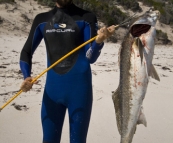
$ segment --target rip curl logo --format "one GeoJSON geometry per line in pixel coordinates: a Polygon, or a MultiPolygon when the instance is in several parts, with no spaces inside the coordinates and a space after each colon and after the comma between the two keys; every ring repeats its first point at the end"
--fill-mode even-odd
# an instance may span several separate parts
{"type": "Polygon", "coordinates": [[[66,28],[67,25],[65,24],[56,24],[55,22],[54,27],[55,28],[66,28]]]}
{"type": "Polygon", "coordinates": [[[76,31],[72,29],[50,29],[45,31],[47,32],[45,33],[55,33],[53,32],[61,33],[74,32],[76,31]]]}
{"type": "Polygon", "coordinates": [[[75,30],[68,28],[69,29],[65,28],[68,26],[67,25],[62,23],[60,24],[55,23],[53,26],[55,29],[50,29],[46,30],[46,33],[55,33],[53,32],[61,33],[74,32],[75,32],[75,30]]]}
{"type": "Polygon", "coordinates": [[[59,27],[64,28],[66,28],[66,24],[60,24],[59,27]]]}

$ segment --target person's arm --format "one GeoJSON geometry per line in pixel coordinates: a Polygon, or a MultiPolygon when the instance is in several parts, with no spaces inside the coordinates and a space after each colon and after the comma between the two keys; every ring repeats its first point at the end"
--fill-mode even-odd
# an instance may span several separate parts
{"type": "Polygon", "coordinates": [[[32,61],[32,56],[34,52],[38,46],[41,41],[43,37],[42,33],[39,27],[40,25],[39,19],[38,16],[36,16],[33,23],[27,40],[21,52],[20,59],[20,67],[24,77],[24,81],[21,86],[21,89],[25,92],[26,92],[31,89],[33,84],[31,82],[33,78],[31,77],[32,61]]]}
{"type": "Polygon", "coordinates": [[[113,34],[115,30],[115,26],[113,25],[109,27],[108,28],[104,27],[99,30],[98,31],[97,20],[95,16],[90,16],[90,23],[87,23],[85,27],[84,33],[88,33],[89,34],[84,34],[84,40],[86,41],[97,35],[97,36],[94,42],[92,42],[92,44],[87,45],[85,49],[87,49],[86,52],[86,56],[89,61],[91,64],[95,62],[98,58],[104,45],[104,40],[109,37],[113,34]]]}
{"type": "MultiPolygon", "coordinates": [[[[85,23],[85,27],[83,33],[84,31],[84,41],[87,41],[92,38],[96,36],[97,34],[98,27],[97,24],[97,19],[94,14],[90,13],[87,16],[87,21],[85,23]]],[[[101,50],[102,49],[104,44],[103,42],[101,43],[96,43],[96,41],[91,42],[93,43],[88,44],[85,46],[86,58],[88,59],[89,63],[94,63],[96,61],[100,54],[101,50]]]]}
{"type": "Polygon", "coordinates": [[[96,43],[96,41],[92,42],[92,43],[91,47],[87,50],[86,55],[87,58],[91,64],[95,62],[98,58],[100,55],[102,47],[103,49],[104,43],[105,42],[100,43],[96,43]]]}
{"type": "Polygon", "coordinates": [[[26,78],[31,76],[32,62],[32,56],[37,47],[41,41],[43,37],[43,36],[39,27],[39,19],[37,15],[36,18],[35,18],[33,23],[27,40],[26,43],[25,43],[20,55],[20,67],[24,77],[25,80],[26,78]]]}

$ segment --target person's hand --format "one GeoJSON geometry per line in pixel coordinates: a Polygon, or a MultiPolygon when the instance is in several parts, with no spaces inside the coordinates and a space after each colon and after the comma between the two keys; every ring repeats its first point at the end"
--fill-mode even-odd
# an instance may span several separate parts
{"type": "Polygon", "coordinates": [[[36,81],[33,83],[30,82],[33,80],[33,77],[27,77],[23,82],[21,86],[21,90],[24,92],[26,92],[30,90],[31,89],[32,89],[33,84],[39,83],[36,81]]]}
{"type": "Polygon", "coordinates": [[[116,28],[115,25],[112,25],[112,26],[105,28],[107,27],[104,27],[98,30],[97,33],[98,34],[96,38],[96,43],[101,43],[106,39],[110,37],[115,31],[116,28]]]}

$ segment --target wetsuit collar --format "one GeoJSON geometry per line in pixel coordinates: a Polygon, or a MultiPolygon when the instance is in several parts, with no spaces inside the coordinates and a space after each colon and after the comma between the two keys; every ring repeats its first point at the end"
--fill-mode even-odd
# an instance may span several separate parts
{"type": "Polygon", "coordinates": [[[68,13],[72,12],[76,6],[72,3],[71,4],[65,7],[61,7],[61,8],[56,6],[54,7],[52,11],[53,11],[54,14],[59,10],[63,12],[68,13]]]}
{"type": "Polygon", "coordinates": [[[70,11],[76,6],[72,3],[64,7],[59,7],[55,6],[56,8],[56,10],[60,10],[65,12],[70,11]]]}

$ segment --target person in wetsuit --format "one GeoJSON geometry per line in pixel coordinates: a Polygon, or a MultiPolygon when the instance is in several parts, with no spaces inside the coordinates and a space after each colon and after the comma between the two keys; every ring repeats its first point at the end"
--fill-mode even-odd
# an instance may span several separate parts
{"type": "Polygon", "coordinates": [[[27,40],[21,52],[20,61],[20,67],[24,77],[24,81],[21,86],[21,89],[25,92],[29,91],[32,87],[33,84],[31,82],[33,78],[31,77],[32,57],[34,52],[38,46],[42,39],[44,39],[47,53],[47,66],[49,66],[78,46],[91,38],[97,35],[96,40],[82,48],[77,52],[76,52],[48,71],[43,96],[41,114],[43,133],[43,143],[60,143],[62,130],[66,109],[68,109],[70,126],[70,143],[86,143],[86,140],[92,107],[92,77],[90,65],[96,61],[100,54],[102,48],[104,44],[103,41],[114,33],[115,30],[114,25],[107,28],[105,26],[98,31],[96,16],[92,13],[84,10],[74,5],[72,0],[57,0],[56,5],[51,11],[39,14],[35,18],[33,23],[27,40]]]}

